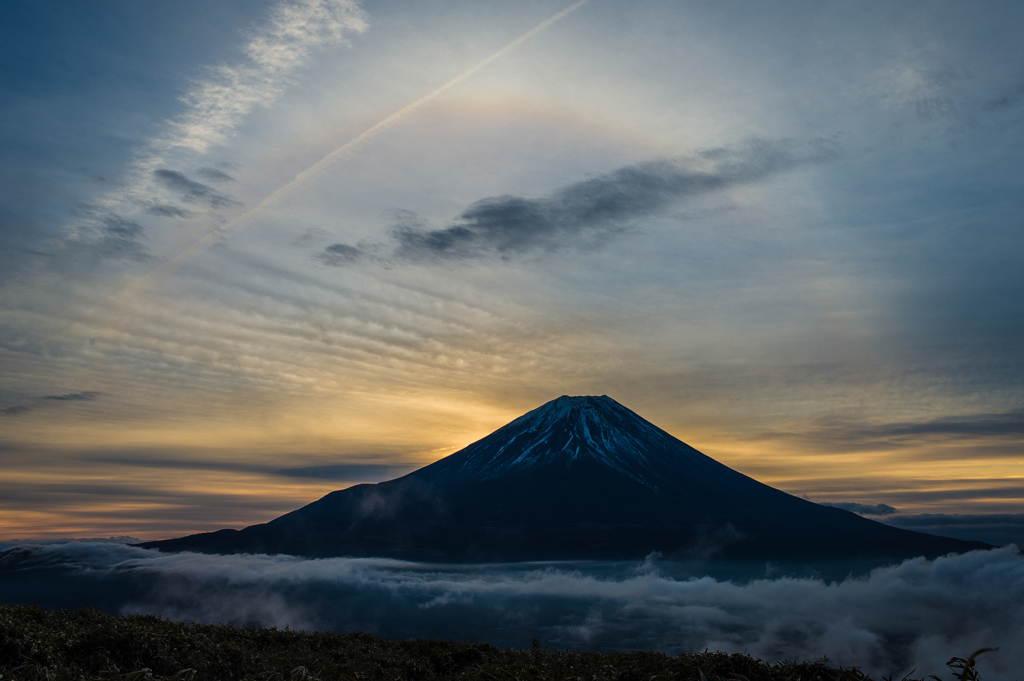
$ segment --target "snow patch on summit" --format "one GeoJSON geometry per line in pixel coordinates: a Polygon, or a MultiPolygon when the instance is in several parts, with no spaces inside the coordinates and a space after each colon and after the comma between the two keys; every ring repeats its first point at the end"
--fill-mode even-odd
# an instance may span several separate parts
{"type": "Polygon", "coordinates": [[[586,460],[594,461],[655,491],[664,491],[668,481],[665,474],[678,473],[691,475],[699,471],[707,473],[713,461],[643,419],[607,396],[561,396],[526,414],[462,451],[436,464],[438,473],[449,473],[475,481],[488,480],[510,475],[517,476],[536,470],[556,466],[570,469],[586,460]]]}

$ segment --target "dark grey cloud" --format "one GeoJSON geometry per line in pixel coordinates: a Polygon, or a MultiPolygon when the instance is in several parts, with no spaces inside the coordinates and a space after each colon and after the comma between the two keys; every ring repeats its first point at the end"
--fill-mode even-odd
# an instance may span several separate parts
{"type": "Polygon", "coordinates": [[[136,467],[181,470],[206,470],[257,473],[287,477],[345,481],[350,482],[378,482],[394,478],[411,471],[414,467],[410,465],[356,462],[283,467],[265,463],[254,463],[243,461],[203,460],[192,458],[178,458],[163,456],[153,456],[141,453],[132,455],[84,455],[83,460],[99,463],[106,463],[136,467]]]}
{"type": "Polygon", "coordinates": [[[75,543],[79,544],[83,543],[92,544],[98,543],[103,544],[111,543],[116,544],[137,544],[143,541],[139,538],[127,535],[116,536],[87,538],[63,537],[40,539],[40,538],[0,540],[0,552],[11,548],[20,547],[37,547],[75,543]]]}
{"type": "MultiPolygon", "coordinates": [[[[36,399],[50,401],[46,404],[54,405],[52,403],[90,401],[100,397],[102,393],[94,391],[83,391],[85,392],[42,396],[36,399]]],[[[22,414],[33,410],[42,405],[38,403],[34,405],[25,404],[12,406],[0,409],[0,414],[14,416],[22,414]]]]}
{"type": "Polygon", "coordinates": [[[205,179],[216,182],[236,182],[235,178],[234,178],[221,170],[211,167],[205,167],[197,170],[196,173],[205,179]]]}
{"type": "MultiPolygon", "coordinates": [[[[907,500],[907,504],[930,502],[939,502],[949,504],[959,501],[965,501],[969,502],[984,499],[988,500],[1001,499],[1018,502],[1024,499],[1024,485],[1014,483],[1012,478],[1008,481],[1003,479],[989,480],[978,480],[973,478],[968,481],[975,484],[969,487],[961,488],[941,488],[922,491],[908,490],[899,492],[899,497],[907,500]]],[[[956,484],[948,481],[937,481],[939,485],[947,485],[956,484]]]]}
{"type": "MultiPolygon", "coordinates": [[[[41,257],[52,268],[67,276],[71,268],[80,273],[84,272],[83,267],[96,266],[100,261],[115,260],[143,262],[153,260],[146,245],[146,229],[142,224],[87,202],[80,202],[67,211],[77,220],[76,228],[72,230],[58,227],[51,217],[23,223],[38,237],[34,245],[24,244],[15,249],[21,253],[41,257]]],[[[0,256],[5,254],[2,241],[5,231],[3,223],[3,208],[0,206],[0,256]]]]}
{"type": "Polygon", "coordinates": [[[892,506],[885,504],[865,504],[854,502],[817,502],[823,505],[843,509],[864,516],[884,516],[898,513],[898,509],[892,506]]]}
{"type": "Polygon", "coordinates": [[[999,647],[978,664],[985,681],[1015,680],[1024,664],[1024,610],[1024,558],[1015,550],[1005,549],[948,556],[934,560],[916,559],[831,583],[808,576],[766,580],[764,564],[757,575],[738,580],[713,578],[695,564],[668,563],[651,556],[644,562],[498,565],[441,565],[372,558],[303,559],[290,556],[165,554],[112,543],[71,543],[15,549],[0,555],[0,601],[63,607],[94,606],[113,611],[157,614],[171,619],[341,631],[358,630],[394,638],[471,638],[501,646],[525,647],[531,634],[552,647],[597,650],[652,649],[671,654],[705,649],[748,653],[769,661],[829,658],[835,665],[858,666],[876,678],[943,673],[947,659],[985,647],[999,647]]]}
{"type": "Polygon", "coordinates": [[[0,283],[16,280],[32,270],[34,265],[40,258],[49,259],[50,242],[61,237],[62,233],[51,217],[44,212],[46,207],[61,205],[63,197],[55,193],[53,188],[45,179],[26,171],[16,171],[0,163],[0,283]]]}
{"type": "Polygon", "coordinates": [[[110,215],[101,220],[102,226],[96,239],[87,244],[87,248],[100,257],[104,258],[143,261],[148,260],[152,257],[144,245],[145,231],[141,225],[133,221],[114,215],[110,215]]]}
{"type": "Polygon", "coordinates": [[[886,524],[917,531],[960,539],[982,541],[998,546],[1013,544],[1024,548],[1024,514],[909,514],[886,519],[886,524]]]}
{"type": "Polygon", "coordinates": [[[354,263],[364,258],[365,252],[357,247],[342,243],[338,243],[327,246],[321,253],[314,256],[323,263],[330,266],[338,267],[354,263]]]}
{"type": "Polygon", "coordinates": [[[86,475],[63,482],[34,482],[0,480],[0,496],[3,512],[9,513],[19,508],[52,509],[76,508],[75,517],[82,523],[93,522],[109,526],[114,524],[129,525],[136,531],[157,528],[168,534],[190,528],[219,529],[226,526],[237,527],[268,521],[314,500],[296,501],[254,494],[243,495],[236,492],[195,489],[163,489],[144,480],[137,483],[112,480],[95,480],[86,475]],[[123,510],[97,507],[97,500],[120,503],[126,506],[123,510]]]}
{"type": "Polygon", "coordinates": [[[1012,86],[999,95],[986,102],[984,109],[991,111],[1006,108],[1013,106],[1024,99],[1024,82],[1020,82],[1012,86]]]}
{"type": "Polygon", "coordinates": [[[822,139],[806,143],[754,139],[736,147],[707,150],[691,158],[652,161],[629,166],[562,188],[545,198],[531,199],[508,195],[483,199],[468,207],[452,225],[442,229],[428,230],[407,222],[398,224],[394,230],[397,257],[408,260],[479,257],[485,255],[501,256],[591,242],[621,231],[632,221],[657,213],[681,199],[760,181],[802,165],[835,159],[840,149],[833,141],[822,139]]]}
{"type": "Polygon", "coordinates": [[[275,474],[290,477],[369,482],[378,482],[394,478],[411,471],[413,467],[398,465],[380,464],[344,463],[340,464],[317,465],[277,469],[270,471],[275,474]]]}
{"type": "Polygon", "coordinates": [[[67,401],[87,401],[94,400],[102,394],[94,391],[84,391],[86,392],[42,396],[42,399],[48,400],[67,401]]]}
{"type": "MultiPolygon", "coordinates": [[[[414,214],[402,212],[392,229],[389,259],[418,262],[510,256],[569,248],[589,248],[601,246],[611,238],[629,230],[634,220],[657,214],[681,200],[765,180],[801,166],[832,161],[840,155],[840,148],[833,140],[823,138],[806,141],[752,139],[738,146],[708,149],[686,158],[656,160],[633,165],[566,186],[541,199],[508,195],[485,198],[471,205],[447,227],[433,230],[414,214]]],[[[362,258],[367,250],[341,243],[330,246],[316,256],[323,263],[336,266],[349,264],[362,258]]]]}
{"type": "Polygon", "coordinates": [[[150,468],[180,470],[206,470],[236,472],[268,473],[273,471],[273,467],[241,461],[204,460],[196,459],[152,456],[142,452],[129,455],[86,455],[81,458],[86,461],[144,468],[150,468]]]}
{"type": "Polygon", "coordinates": [[[897,422],[867,428],[863,431],[867,437],[881,438],[911,438],[932,436],[959,437],[969,438],[991,436],[1017,436],[1024,435],[1024,409],[1005,412],[942,417],[918,422],[897,422]]]}
{"type": "Polygon", "coordinates": [[[184,201],[203,204],[213,208],[218,208],[239,205],[237,201],[223,194],[211,187],[190,179],[181,172],[167,169],[159,169],[154,171],[154,175],[168,188],[179,193],[184,201]]]}
{"type": "Polygon", "coordinates": [[[146,212],[150,214],[162,217],[183,218],[188,218],[192,217],[193,213],[186,209],[177,206],[166,204],[154,204],[147,208],[146,212]]]}
{"type": "Polygon", "coordinates": [[[135,239],[141,236],[144,230],[142,226],[137,223],[118,216],[109,216],[104,219],[104,232],[109,235],[115,236],[124,240],[135,239]]]}
{"type": "Polygon", "coordinates": [[[1020,448],[1014,445],[1024,439],[1024,409],[1003,412],[948,416],[917,421],[906,421],[877,424],[848,419],[826,418],[815,419],[804,432],[780,432],[762,433],[758,437],[762,439],[786,439],[801,440],[824,448],[845,451],[864,448],[917,446],[923,442],[947,440],[973,441],[977,444],[992,443],[991,455],[1019,456],[1020,448]],[[997,446],[1009,443],[1010,448],[997,446]]]}

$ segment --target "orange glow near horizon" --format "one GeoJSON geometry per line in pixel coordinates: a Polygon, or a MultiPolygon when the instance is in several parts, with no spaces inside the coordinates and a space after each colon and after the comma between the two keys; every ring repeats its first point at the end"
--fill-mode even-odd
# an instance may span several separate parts
{"type": "MultiPolygon", "coordinates": [[[[474,403],[465,397],[449,396],[431,400],[418,395],[390,399],[382,395],[341,417],[281,417],[279,422],[265,422],[247,433],[237,424],[215,424],[206,432],[197,420],[194,427],[140,425],[133,429],[99,423],[70,423],[63,429],[52,428],[32,442],[4,441],[6,451],[25,451],[23,462],[6,470],[9,481],[26,490],[35,490],[47,500],[28,509],[5,503],[0,538],[88,537],[128,535],[147,540],[264,522],[352,484],[390,479],[455,452],[520,415],[514,407],[474,403]],[[287,475],[274,471],[338,464],[386,466],[372,479],[322,479],[287,475]]],[[[915,443],[893,449],[817,454],[784,441],[743,441],[706,429],[675,428],[675,434],[711,457],[771,486],[821,502],[886,503],[905,513],[963,513],[1020,512],[1020,502],[1013,494],[1024,482],[1020,461],[1006,457],[959,456],[970,443],[915,443]],[[950,450],[937,458],[936,447],[950,450]]]]}

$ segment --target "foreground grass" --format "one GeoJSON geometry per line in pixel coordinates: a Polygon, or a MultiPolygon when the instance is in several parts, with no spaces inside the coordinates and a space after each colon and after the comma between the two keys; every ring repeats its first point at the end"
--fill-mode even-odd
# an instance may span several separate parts
{"type": "Polygon", "coordinates": [[[532,650],[502,650],[488,644],[423,639],[395,641],[360,633],[340,634],[174,622],[154,616],[113,616],[92,610],[53,610],[0,604],[0,681],[68,681],[173,679],[177,681],[237,680],[280,681],[479,679],[493,681],[540,681],[544,680],[615,681],[855,681],[869,678],[857,670],[834,668],[823,662],[767,664],[743,654],[695,653],[671,657],[655,652],[608,653],[547,651],[535,644],[532,650]]]}

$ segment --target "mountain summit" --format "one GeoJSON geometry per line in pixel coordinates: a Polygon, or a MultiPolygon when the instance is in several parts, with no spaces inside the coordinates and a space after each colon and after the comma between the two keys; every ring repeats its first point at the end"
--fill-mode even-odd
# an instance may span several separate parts
{"type": "Polygon", "coordinates": [[[526,414],[463,450],[412,474],[462,484],[523,476],[553,474],[599,465],[655,492],[666,493],[675,488],[681,475],[695,481],[715,472],[730,470],[654,426],[607,396],[562,396],[526,414]]]}
{"type": "Polygon", "coordinates": [[[894,528],[840,509],[818,505],[767,486],[717,462],[660,429],[607,396],[562,396],[524,415],[464,449],[398,479],[343,489],[265,524],[142,544],[146,548],[214,553],[280,553],[309,556],[373,556],[450,561],[495,561],[573,559],[636,559],[658,550],[667,557],[757,560],[885,560],[989,548],[984,544],[944,538],[894,528]]]}

